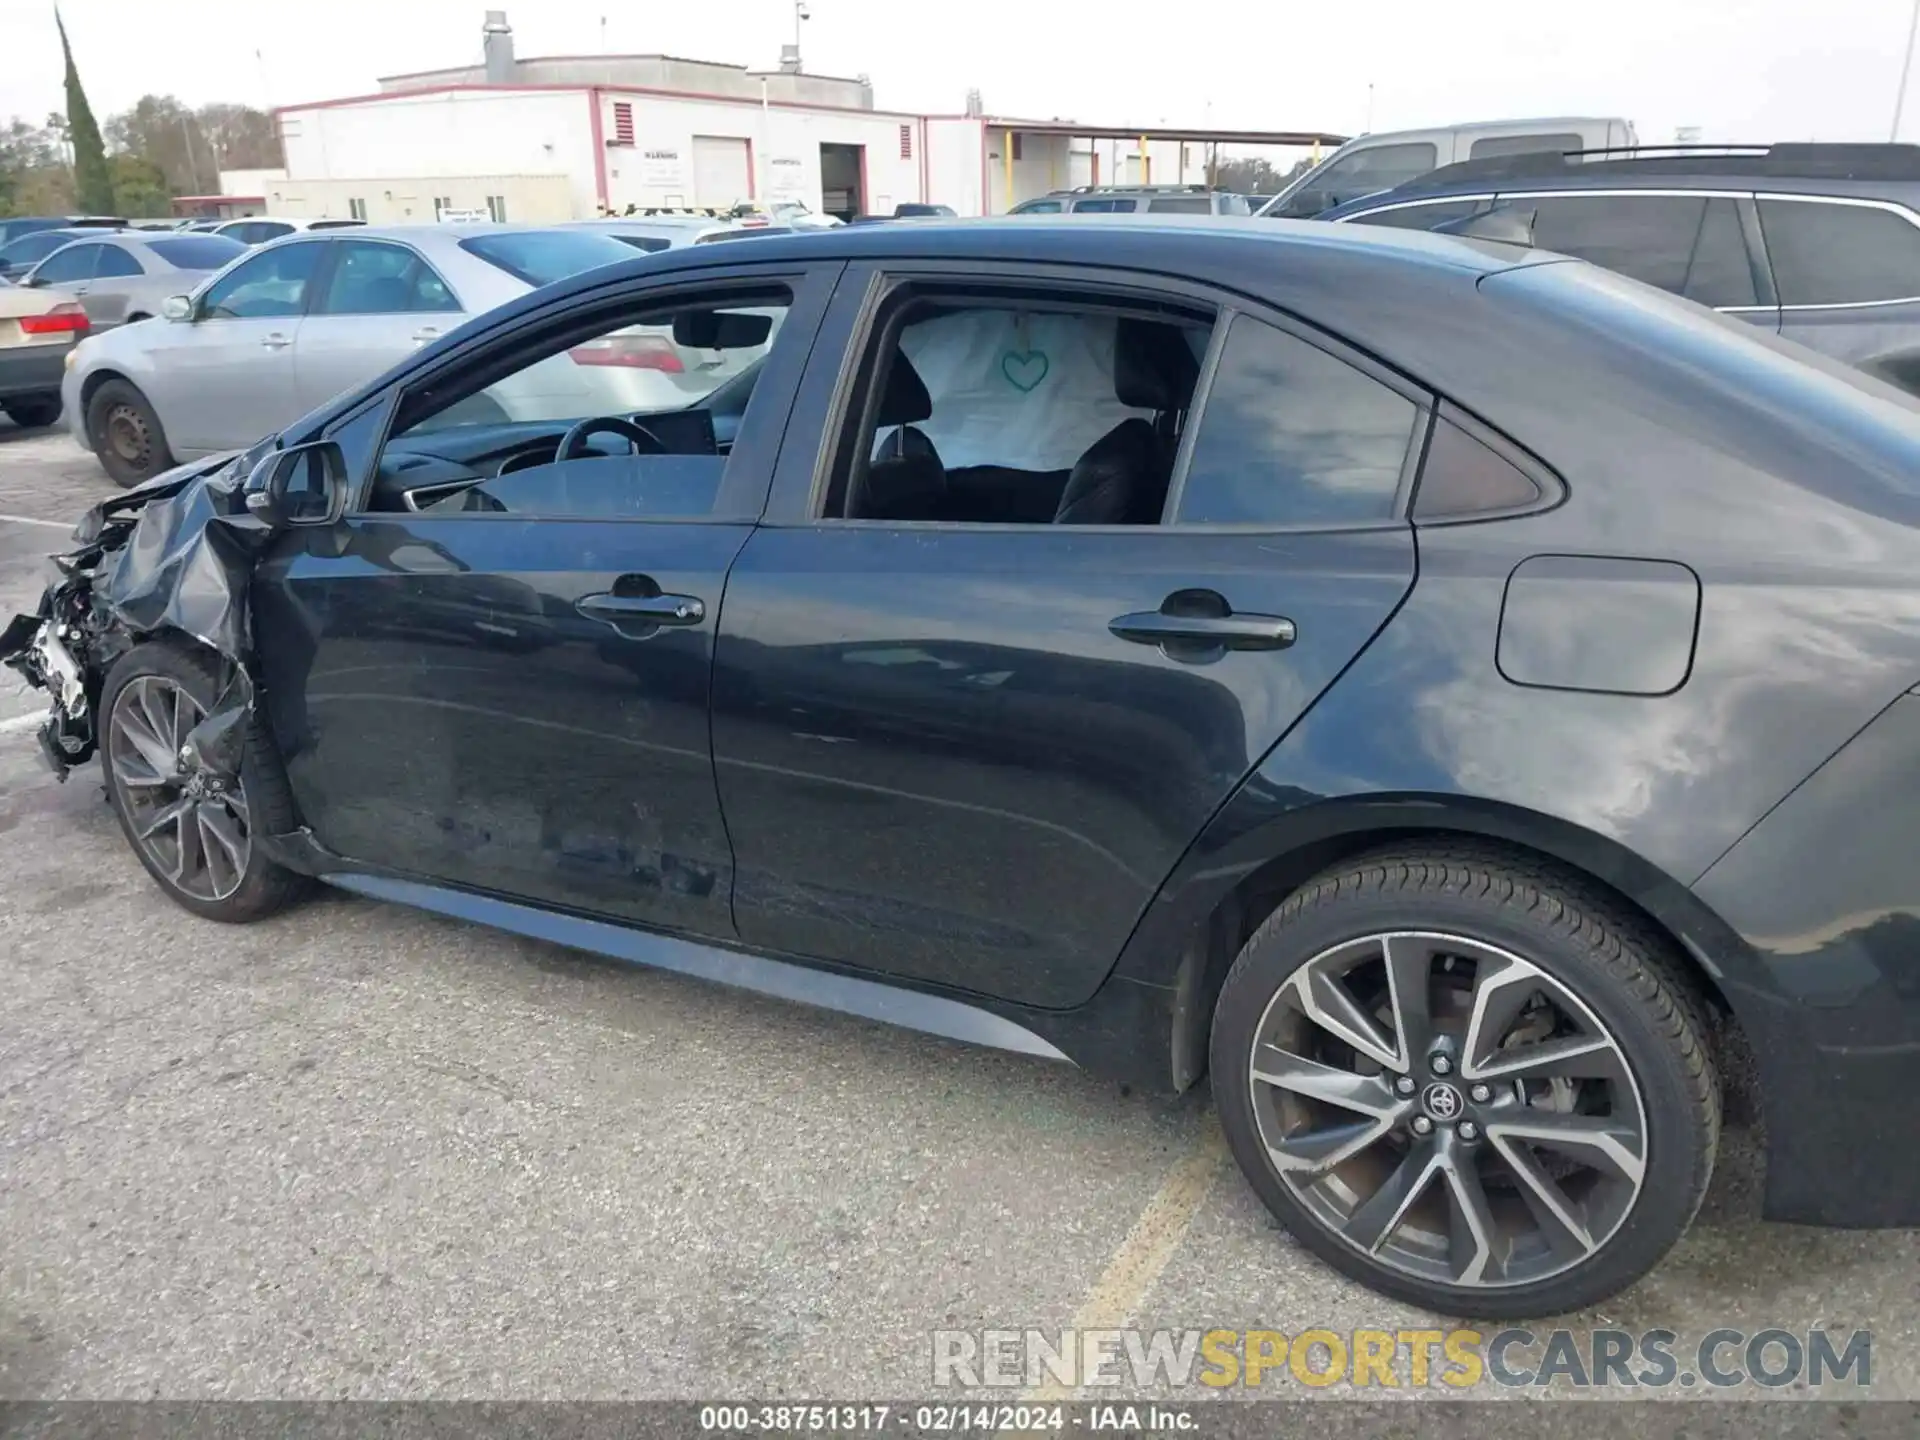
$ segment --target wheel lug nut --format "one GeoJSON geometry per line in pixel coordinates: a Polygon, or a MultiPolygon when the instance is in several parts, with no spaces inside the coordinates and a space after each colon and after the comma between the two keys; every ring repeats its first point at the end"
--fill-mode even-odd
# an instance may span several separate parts
{"type": "Polygon", "coordinates": [[[1444,1053],[1437,1053],[1431,1057],[1430,1066],[1433,1073],[1439,1075],[1448,1075],[1453,1069],[1450,1058],[1444,1053]]]}
{"type": "Polygon", "coordinates": [[[1456,1134],[1460,1140],[1469,1142],[1479,1139],[1479,1128],[1475,1122],[1469,1120],[1458,1123],[1456,1134]]]}
{"type": "Polygon", "coordinates": [[[1410,1096],[1416,1091],[1417,1084],[1413,1077],[1405,1074],[1397,1078],[1394,1083],[1395,1092],[1403,1096],[1410,1096]]]}
{"type": "Polygon", "coordinates": [[[1492,1090],[1490,1086],[1484,1083],[1477,1083],[1472,1086],[1470,1090],[1471,1099],[1476,1103],[1486,1103],[1492,1098],[1492,1090]]]}
{"type": "Polygon", "coordinates": [[[1416,1135],[1425,1136],[1430,1134],[1433,1129],[1433,1121],[1425,1115],[1420,1115],[1413,1118],[1411,1128],[1416,1135]]]}

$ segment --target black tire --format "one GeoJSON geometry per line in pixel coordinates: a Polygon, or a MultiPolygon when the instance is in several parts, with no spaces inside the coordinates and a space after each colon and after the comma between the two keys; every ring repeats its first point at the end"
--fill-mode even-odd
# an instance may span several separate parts
{"type": "Polygon", "coordinates": [[[43,396],[20,397],[6,401],[2,407],[12,422],[23,428],[37,428],[51,426],[58,420],[62,407],[60,398],[56,395],[51,397],[43,396]]]}
{"type": "Polygon", "coordinates": [[[114,378],[101,384],[87,400],[86,431],[101,465],[112,479],[124,487],[137,485],[174,465],[161,422],[143,393],[130,382],[114,378]]]}
{"type": "MultiPolygon", "coordinates": [[[[1384,1294],[1445,1314],[1493,1321],[1557,1316],[1596,1304],[1638,1280],[1679,1241],[1704,1199],[1716,1155],[1721,1119],[1720,1087],[1698,994],[1673,958],[1670,945],[1642,919],[1578,875],[1531,856],[1481,845],[1410,843],[1337,865],[1294,892],[1247,941],[1224,982],[1213,1019],[1210,1058],[1214,1094],[1230,1149],[1261,1200],[1303,1246],[1345,1274],[1384,1294]],[[1583,1003],[1626,1062],[1644,1120],[1639,1188],[1616,1227],[1583,1261],[1532,1283],[1454,1284],[1417,1273],[1350,1239],[1294,1188],[1320,1183],[1310,1163],[1296,1168],[1294,1182],[1283,1179],[1259,1127],[1272,1109],[1256,1112],[1255,1049],[1280,989],[1302,966],[1370,936],[1436,931],[1520,956],[1583,1003]]],[[[1434,1139],[1456,1147],[1452,1126],[1427,1120],[1434,1139]]],[[[1458,1198],[1443,1186],[1437,1199],[1459,1218],[1458,1198]]],[[[1388,1133],[1390,1147],[1417,1121],[1407,1117],[1388,1133]]],[[[1407,1083],[1430,1084],[1431,1076],[1409,1063],[1407,1083]]],[[[1489,1153],[1469,1165],[1498,1166],[1505,1157],[1489,1153]]],[[[1514,1114],[1532,1116],[1524,1096],[1514,1114]]],[[[1379,1080],[1400,1079],[1382,1067],[1379,1080]]]]}
{"type": "MultiPolygon", "coordinates": [[[[112,667],[104,683],[100,706],[100,752],[108,796],[130,846],[159,887],[180,906],[204,918],[229,923],[244,923],[267,918],[307,892],[311,880],[271,861],[257,843],[249,843],[236,890],[215,899],[189,893],[161,865],[135,832],[135,800],[114,756],[110,730],[124,691],[144,677],[156,677],[183,690],[204,713],[212,708],[221,687],[221,663],[211,651],[182,642],[152,641],[135,646],[112,667]]],[[[297,813],[283,769],[258,711],[249,720],[239,782],[250,817],[248,835],[285,833],[297,827],[297,813]]]]}

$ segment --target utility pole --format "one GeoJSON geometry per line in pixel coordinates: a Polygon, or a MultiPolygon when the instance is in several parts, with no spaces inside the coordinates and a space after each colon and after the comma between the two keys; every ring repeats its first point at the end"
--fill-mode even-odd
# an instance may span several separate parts
{"type": "Polygon", "coordinates": [[[1889,139],[1894,143],[1898,140],[1905,98],[1908,87],[1915,50],[1916,35],[1920,33],[1920,0],[1914,0],[1908,35],[1895,103],[1889,139]]]}

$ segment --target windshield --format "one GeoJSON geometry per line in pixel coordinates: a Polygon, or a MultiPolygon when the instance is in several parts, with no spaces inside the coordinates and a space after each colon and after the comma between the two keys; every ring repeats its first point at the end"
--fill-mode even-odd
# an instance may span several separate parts
{"type": "Polygon", "coordinates": [[[0,248],[0,264],[23,266],[37,262],[79,237],[72,229],[36,231],[20,237],[0,248]]]}
{"type": "Polygon", "coordinates": [[[543,286],[593,268],[633,258],[633,249],[614,237],[589,231],[548,230],[481,234],[460,240],[461,248],[530,285],[543,286]]]}

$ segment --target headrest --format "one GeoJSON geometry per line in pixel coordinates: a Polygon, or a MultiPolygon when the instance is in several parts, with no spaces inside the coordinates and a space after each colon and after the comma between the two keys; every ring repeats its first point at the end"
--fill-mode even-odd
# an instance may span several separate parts
{"type": "Polygon", "coordinates": [[[856,511],[850,518],[897,520],[933,520],[946,492],[945,470],[937,458],[927,454],[908,454],[895,458],[873,461],[869,466],[856,511]]]}
{"type": "Polygon", "coordinates": [[[932,402],[928,391],[904,353],[895,351],[876,423],[881,428],[912,424],[927,420],[932,416],[932,402]]]}
{"type": "Polygon", "coordinates": [[[1114,376],[1116,398],[1128,407],[1158,411],[1184,410],[1190,406],[1200,367],[1179,327],[1169,323],[1121,317],[1117,323],[1114,376]]]}

